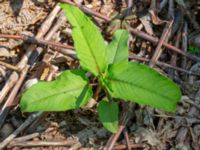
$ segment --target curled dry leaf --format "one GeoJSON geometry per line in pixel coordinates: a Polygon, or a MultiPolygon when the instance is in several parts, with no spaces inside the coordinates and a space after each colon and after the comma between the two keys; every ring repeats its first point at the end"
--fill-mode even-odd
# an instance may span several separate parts
{"type": "Polygon", "coordinates": [[[0,57],[10,57],[10,52],[5,48],[1,47],[0,50],[0,57]]]}
{"type": "Polygon", "coordinates": [[[140,20],[142,24],[143,24],[145,29],[148,34],[153,35],[154,35],[154,34],[151,22],[150,23],[151,19],[150,21],[150,15],[148,14],[142,17],[140,17],[140,20]]]}

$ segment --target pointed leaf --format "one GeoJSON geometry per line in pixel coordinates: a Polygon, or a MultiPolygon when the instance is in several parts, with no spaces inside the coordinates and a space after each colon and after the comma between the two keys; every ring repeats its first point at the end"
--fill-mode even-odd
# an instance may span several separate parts
{"type": "Polygon", "coordinates": [[[118,129],[118,120],[119,108],[117,103],[115,102],[113,102],[109,103],[108,100],[103,100],[99,102],[98,107],[98,112],[100,120],[105,128],[111,132],[114,133],[116,133],[118,129]]]}
{"type": "Polygon", "coordinates": [[[105,83],[112,97],[119,98],[126,100],[133,101],[139,104],[144,104],[149,105],[156,108],[159,108],[166,111],[170,111],[174,112],[176,109],[176,103],[180,100],[181,94],[180,90],[177,85],[167,78],[150,68],[142,64],[131,62],[126,63],[114,64],[109,67],[108,73],[105,80],[105,83]]]}
{"type": "Polygon", "coordinates": [[[88,16],[87,16],[80,10],[76,7],[68,4],[60,4],[63,9],[66,15],[68,20],[73,27],[72,34],[73,39],[74,41],[74,45],[77,52],[77,57],[79,58],[81,66],[88,71],[92,72],[96,77],[107,69],[107,51],[106,46],[102,37],[102,36],[97,28],[92,22],[88,16]]]}
{"type": "Polygon", "coordinates": [[[124,62],[127,62],[128,60],[128,31],[126,30],[117,30],[114,34],[112,41],[108,46],[108,58],[109,64],[124,62]]]}
{"type": "Polygon", "coordinates": [[[55,81],[47,82],[40,82],[34,85],[27,90],[23,95],[20,104],[22,111],[26,112],[43,111],[64,111],[66,110],[78,108],[86,104],[91,97],[92,95],[92,90],[88,83],[88,81],[85,76],[84,72],[80,70],[73,70],[71,71],[66,71],[61,74],[55,81]]]}

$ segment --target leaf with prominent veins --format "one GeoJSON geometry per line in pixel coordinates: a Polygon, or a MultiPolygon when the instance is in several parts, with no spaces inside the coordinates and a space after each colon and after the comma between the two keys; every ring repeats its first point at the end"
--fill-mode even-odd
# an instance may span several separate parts
{"type": "Polygon", "coordinates": [[[73,70],[71,71],[66,71],[61,74],[56,80],[49,82],[40,82],[32,86],[29,90],[25,92],[21,100],[20,104],[22,111],[30,112],[37,111],[61,111],[78,108],[82,106],[88,102],[89,98],[91,98],[92,94],[92,90],[88,83],[88,81],[86,77],[85,76],[85,72],[84,72],[80,70],[73,70]]]}
{"type": "Polygon", "coordinates": [[[144,104],[167,111],[175,111],[177,102],[180,100],[181,94],[180,90],[177,85],[167,78],[161,75],[157,72],[150,68],[144,65],[138,63],[130,62],[126,62],[128,63],[124,63],[114,64],[109,67],[107,76],[105,78],[105,83],[110,94],[113,97],[131,101],[136,102],[139,104],[144,104]]]}
{"type": "Polygon", "coordinates": [[[108,58],[109,64],[124,62],[128,62],[128,31],[124,30],[117,30],[114,34],[112,41],[108,46],[107,49],[108,47],[108,58]]]}
{"type": "Polygon", "coordinates": [[[81,66],[88,71],[92,72],[95,76],[97,76],[103,73],[107,68],[107,49],[101,34],[97,28],[92,22],[88,16],[87,16],[80,10],[76,7],[71,5],[65,4],[60,4],[63,9],[66,15],[68,20],[72,26],[73,27],[72,32],[72,36],[74,41],[74,45],[77,52],[77,57],[79,58],[81,66]]]}

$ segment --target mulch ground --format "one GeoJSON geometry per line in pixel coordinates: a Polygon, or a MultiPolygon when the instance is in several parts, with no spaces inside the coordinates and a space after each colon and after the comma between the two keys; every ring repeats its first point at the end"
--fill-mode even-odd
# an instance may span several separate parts
{"type": "MultiPolygon", "coordinates": [[[[40,80],[47,81],[54,80],[59,73],[65,70],[79,67],[78,61],[75,59],[73,50],[71,50],[73,43],[71,36],[71,28],[59,6],[57,1],[47,0],[8,0],[1,0],[0,5],[0,111],[0,148],[9,149],[97,149],[103,149],[111,143],[108,139],[113,135],[104,129],[98,119],[96,106],[96,102],[93,98],[88,105],[81,109],[64,112],[58,112],[40,113],[34,114],[21,112],[18,104],[21,96],[25,90],[40,80]],[[37,41],[32,40],[26,41],[25,37],[34,37],[37,41]]],[[[127,108],[131,112],[125,128],[115,144],[113,149],[128,149],[128,144],[132,149],[173,150],[200,150],[200,25],[200,3],[196,0],[192,1],[172,0],[164,0],[157,2],[154,0],[129,0],[125,1],[109,0],[62,0],[68,3],[72,3],[81,8],[87,8],[87,12],[102,32],[105,39],[109,42],[115,30],[122,28],[126,28],[130,31],[129,40],[129,54],[130,61],[136,61],[146,64],[153,63],[153,67],[162,74],[174,80],[181,88],[183,97],[178,104],[176,113],[168,113],[145,106],[141,106],[134,104],[127,108]],[[158,49],[162,50],[161,55],[154,53],[158,49]]]]}

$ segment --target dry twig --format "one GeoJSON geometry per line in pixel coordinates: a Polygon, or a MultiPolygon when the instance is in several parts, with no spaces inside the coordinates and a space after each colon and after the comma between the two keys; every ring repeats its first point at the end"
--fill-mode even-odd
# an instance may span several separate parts
{"type": "Polygon", "coordinates": [[[53,147],[58,146],[69,146],[73,145],[78,141],[72,140],[68,140],[66,141],[32,141],[22,142],[12,143],[8,146],[9,148],[17,146],[22,147],[36,147],[51,146],[55,146],[53,147]]]}
{"type": "Polygon", "coordinates": [[[60,0],[60,2],[66,3],[79,7],[81,10],[90,15],[95,16],[104,20],[107,22],[111,21],[111,19],[110,18],[106,16],[101,14],[101,13],[96,12],[90,9],[83,5],[75,3],[70,0],[60,0]]]}
{"type": "MultiPolygon", "coordinates": [[[[174,66],[171,65],[163,62],[157,61],[156,63],[157,65],[173,69],[190,75],[200,76],[200,75],[194,72],[188,71],[184,69],[174,66]]],[[[128,57],[131,59],[139,61],[148,62],[150,61],[150,59],[137,56],[138,55],[132,55],[132,54],[128,57]]]]}
{"type": "Polygon", "coordinates": [[[3,141],[0,143],[0,149],[2,149],[6,147],[13,139],[27,127],[39,116],[42,114],[40,113],[35,113],[37,114],[33,114],[29,116],[23,124],[10,135],[3,141]]]}
{"type": "MultiPolygon", "coordinates": [[[[143,32],[136,29],[130,28],[130,27],[128,28],[130,32],[137,36],[141,38],[149,41],[155,44],[157,44],[159,40],[160,39],[158,39],[155,37],[149,35],[143,32]]],[[[194,61],[200,62],[200,58],[189,54],[187,53],[186,53],[180,49],[176,47],[171,45],[172,44],[166,43],[164,41],[163,46],[164,46],[169,49],[173,50],[173,51],[189,58],[194,61]]]]}
{"type": "Polygon", "coordinates": [[[4,62],[2,61],[0,61],[0,65],[4,66],[9,69],[14,71],[19,72],[21,71],[18,67],[4,62]]]}
{"type": "Polygon", "coordinates": [[[168,35],[173,23],[173,21],[172,21],[168,23],[167,24],[164,30],[163,31],[162,35],[159,41],[153,56],[151,60],[150,61],[150,67],[153,67],[156,63],[160,56],[162,52],[162,46],[164,42],[166,39],[166,38],[168,35]]]}
{"type": "Polygon", "coordinates": [[[18,93],[21,86],[22,85],[28,71],[28,67],[29,69],[28,65],[25,69],[23,69],[22,73],[21,73],[18,81],[9,95],[5,103],[1,109],[0,110],[0,129],[3,124],[8,114],[14,103],[17,93],[18,93]]]}

